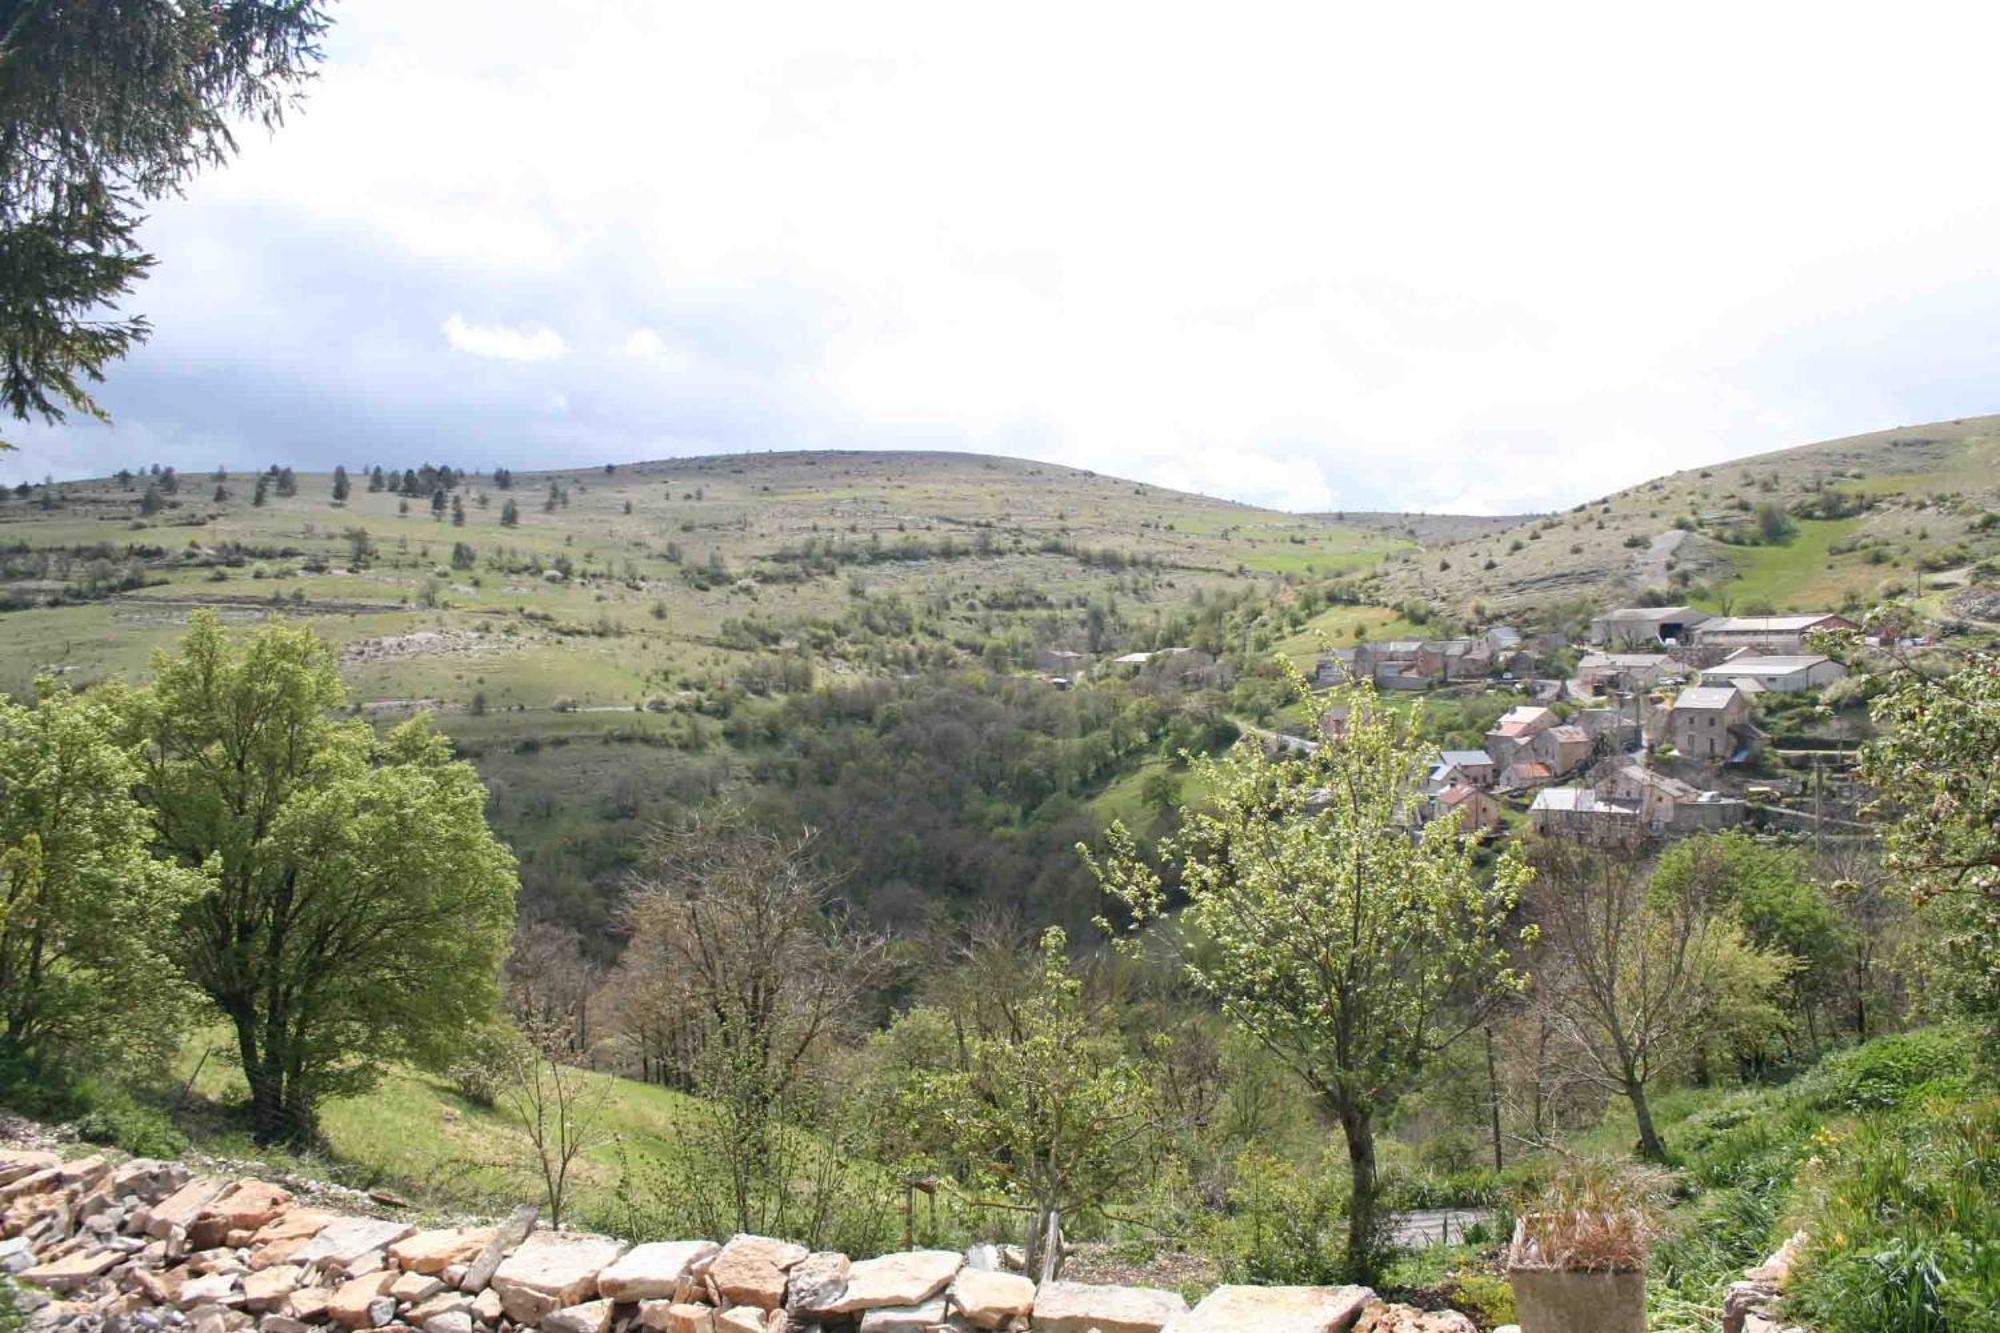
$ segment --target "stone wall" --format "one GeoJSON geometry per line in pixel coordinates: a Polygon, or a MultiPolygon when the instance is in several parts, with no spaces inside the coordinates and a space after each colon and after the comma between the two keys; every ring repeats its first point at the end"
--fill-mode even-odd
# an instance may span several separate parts
{"type": "Polygon", "coordinates": [[[1191,1308],[1176,1291],[1055,1281],[1039,1285],[1007,1268],[998,1249],[921,1250],[859,1260],[757,1235],[628,1245],[610,1238],[537,1227],[532,1207],[497,1223],[437,1229],[318,1208],[265,1181],[194,1174],[181,1164],[0,1150],[0,1264],[25,1294],[31,1328],[143,1333],[517,1333],[935,1333],[989,1330],[1095,1333],[1477,1333],[1466,1316],[1387,1305],[1362,1287],[1220,1287],[1191,1308]]]}

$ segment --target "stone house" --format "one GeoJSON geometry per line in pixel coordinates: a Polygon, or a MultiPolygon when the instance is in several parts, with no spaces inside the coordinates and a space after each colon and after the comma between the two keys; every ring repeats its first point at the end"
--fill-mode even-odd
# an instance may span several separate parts
{"type": "Polygon", "coordinates": [[[1682,669],[1679,661],[1665,654],[1641,653],[1593,652],[1580,658],[1572,678],[1590,696],[1608,690],[1631,692],[1650,688],[1665,677],[1682,669]]]}
{"type": "Polygon", "coordinates": [[[1711,763],[1730,762],[1740,754],[1746,758],[1755,751],[1758,734],[1751,722],[1751,705],[1746,695],[1732,684],[1694,686],[1681,690],[1667,714],[1666,740],[1683,756],[1711,763]]]}
{"type": "Polygon", "coordinates": [[[1464,783],[1455,783],[1431,797],[1429,814],[1432,819],[1455,817],[1464,833],[1491,832],[1499,829],[1503,823],[1500,805],[1490,794],[1476,786],[1464,783]]]}
{"type": "Polygon", "coordinates": [[[1529,811],[1530,825],[1540,835],[1567,837],[1593,843],[1635,843],[1642,838],[1644,829],[1636,806],[1603,798],[1589,786],[1547,787],[1538,793],[1529,811]]]}
{"type": "Polygon", "coordinates": [[[1450,777],[1478,787],[1491,787],[1498,777],[1498,768],[1492,756],[1482,750],[1447,750],[1440,753],[1438,768],[1450,777]]]}

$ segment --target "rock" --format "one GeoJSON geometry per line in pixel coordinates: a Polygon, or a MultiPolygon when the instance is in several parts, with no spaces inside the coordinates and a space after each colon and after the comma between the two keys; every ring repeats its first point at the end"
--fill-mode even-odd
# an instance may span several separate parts
{"type": "Polygon", "coordinates": [[[495,1234],[494,1228],[464,1228],[420,1231],[395,1242],[388,1248],[389,1257],[405,1272],[439,1276],[454,1264],[467,1263],[476,1258],[495,1234]]]}
{"type": "Polygon", "coordinates": [[[227,1181],[209,1177],[196,1177],[189,1180],[170,1196],[151,1208],[146,1234],[158,1239],[167,1239],[176,1228],[185,1229],[229,1187],[227,1181]]]}
{"type": "Polygon", "coordinates": [[[957,1273],[949,1289],[951,1306],[970,1323],[981,1329],[999,1329],[1015,1317],[1026,1317],[1032,1313],[1036,1294],[1035,1282],[1022,1275],[972,1267],[968,1264],[957,1273]]]}
{"type": "Polygon", "coordinates": [[[520,1205],[495,1231],[494,1235],[470,1263],[459,1285],[461,1290],[476,1294],[486,1289],[495,1273],[510,1251],[524,1242],[533,1227],[539,1210],[535,1205],[520,1205]]]}
{"type": "Polygon", "coordinates": [[[199,1306],[242,1302],[244,1298],[240,1292],[237,1276],[232,1273],[222,1272],[193,1277],[181,1284],[176,1295],[176,1303],[182,1310],[191,1310],[199,1306]]]}
{"type": "Polygon", "coordinates": [[[706,1305],[662,1300],[650,1300],[641,1303],[639,1309],[639,1324],[658,1333],[715,1333],[714,1311],[706,1305]]]}
{"type": "Polygon", "coordinates": [[[859,1333],[925,1333],[936,1328],[951,1328],[954,1324],[948,1319],[945,1299],[939,1297],[917,1305],[898,1307],[879,1307],[866,1312],[859,1323],[859,1333]]]}
{"type": "Polygon", "coordinates": [[[342,1217],[333,1221],[320,1230],[291,1256],[291,1261],[308,1266],[316,1265],[330,1272],[350,1270],[373,1253],[378,1256],[389,1245],[413,1232],[413,1228],[402,1222],[362,1217],[342,1217]]]}
{"type": "Polygon", "coordinates": [[[310,1333],[310,1326],[298,1319],[280,1313],[271,1313],[263,1316],[257,1326],[260,1333],[310,1333]]]}
{"type": "Polygon", "coordinates": [[[1477,1325],[1467,1316],[1452,1310],[1427,1312],[1409,1305],[1385,1302],[1371,1295],[1353,1326],[1354,1333],[1479,1333],[1477,1325]]]}
{"type": "Polygon", "coordinates": [[[286,1298],[283,1309],[285,1315],[305,1323],[318,1323],[325,1319],[327,1310],[333,1295],[331,1289],[315,1286],[296,1289],[286,1298]]]}
{"type": "Polygon", "coordinates": [[[792,1315],[805,1321],[831,1313],[833,1305],[845,1291],[851,1264],[848,1256],[841,1252],[813,1252],[789,1270],[785,1308],[792,1315]]]}
{"type": "Polygon", "coordinates": [[[475,1318],[485,1325],[498,1325],[503,1315],[504,1307],[498,1292],[489,1286],[477,1294],[473,1300],[472,1311],[475,1318]]]}
{"type": "Polygon", "coordinates": [[[765,1326],[765,1312],[751,1307],[737,1307],[714,1315],[715,1333],[763,1333],[765,1326]]]}
{"type": "Polygon", "coordinates": [[[109,1161],[99,1153],[62,1163],[56,1169],[58,1181],[65,1188],[73,1188],[91,1183],[109,1172],[109,1161]]]}
{"type": "Polygon", "coordinates": [[[1749,1316],[1754,1313],[1761,1313],[1774,1308],[1778,1297],[1776,1285],[1766,1282],[1744,1280],[1730,1284],[1724,1295],[1722,1326],[1723,1333],[1742,1333],[1749,1316]]]}
{"type": "Polygon", "coordinates": [[[613,1313],[613,1302],[602,1298],[553,1311],[540,1321],[544,1333],[608,1333],[613,1313]]]}
{"type": "Polygon", "coordinates": [[[438,1315],[458,1310],[471,1314],[474,1299],[454,1290],[442,1290],[404,1312],[404,1322],[419,1326],[438,1315]]]}
{"type": "Polygon", "coordinates": [[[10,1150],[0,1151],[0,1186],[9,1185],[26,1177],[61,1168],[61,1158],[55,1152],[34,1150],[10,1150]]]}
{"type": "Polygon", "coordinates": [[[535,1324],[552,1311],[582,1303],[595,1294],[598,1275],[621,1255],[624,1246],[610,1239],[544,1231],[530,1236],[493,1272],[492,1285],[499,1293],[506,1315],[518,1324],[535,1324]]]}
{"type": "Polygon", "coordinates": [[[1271,1333],[1336,1333],[1350,1326],[1376,1294],[1365,1287],[1216,1287],[1193,1309],[1167,1325],[1169,1333],[1222,1333],[1226,1330],[1244,1328],[1269,1329],[1271,1333]]]}
{"type": "Polygon", "coordinates": [[[997,1271],[1003,1267],[998,1246],[990,1243],[976,1243],[966,1250],[964,1263],[966,1267],[984,1271],[997,1271]]]}
{"type": "Polygon", "coordinates": [[[423,1333],[472,1333],[474,1321],[471,1312],[463,1310],[455,1310],[439,1313],[424,1320],[420,1326],[423,1333]]]}
{"type": "Polygon", "coordinates": [[[291,1203],[292,1197],[289,1192],[264,1181],[246,1179],[203,1210],[197,1220],[223,1223],[224,1232],[239,1230],[256,1231],[276,1219],[291,1203]]]}
{"type": "Polygon", "coordinates": [[[19,1275],[22,1282],[60,1292],[71,1291],[88,1284],[118,1264],[125,1257],[116,1249],[77,1251],[51,1262],[26,1267],[19,1275]]]}
{"type": "Polygon", "coordinates": [[[254,1311],[277,1310],[299,1285],[304,1275],[304,1269],[299,1265],[285,1264],[252,1271],[241,1280],[245,1307],[254,1311]]]}
{"type": "Polygon", "coordinates": [[[897,1253],[851,1264],[845,1289],[837,1301],[827,1308],[831,1313],[849,1314],[877,1308],[921,1306],[946,1288],[962,1264],[962,1256],[956,1250],[928,1250],[897,1253]]]}
{"type": "Polygon", "coordinates": [[[725,1245],[710,1264],[708,1274],[723,1297],[732,1304],[753,1305],[766,1310],[782,1306],[785,1296],[787,1271],[807,1257],[808,1252],[803,1246],[767,1237],[739,1233],[725,1245]]]}
{"type": "Polygon", "coordinates": [[[335,1290],[326,1307],[326,1313],[333,1321],[352,1329],[370,1329],[380,1327],[392,1321],[395,1313],[395,1299],[387,1294],[395,1275],[391,1273],[380,1272],[349,1279],[335,1290]]]}
{"type": "Polygon", "coordinates": [[[439,1278],[418,1272],[403,1272],[391,1285],[389,1292],[399,1303],[418,1304],[443,1290],[445,1285],[439,1278]]]}
{"type": "Polygon", "coordinates": [[[1174,1317],[1188,1312],[1186,1301],[1175,1292],[1148,1288],[1096,1285],[1057,1280],[1039,1286],[1032,1316],[1036,1333],[1158,1333],[1174,1317]]]}
{"type": "Polygon", "coordinates": [[[614,1301],[624,1302],[673,1297],[697,1266],[720,1252],[720,1248],[711,1240],[642,1243],[626,1253],[598,1275],[598,1295],[614,1301]]]}
{"type": "Polygon", "coordinates": [[[1760,1265],[1745,1272],[1744,1276],[1748,1281],[1768,1283],[1782,1291],[1787,1283],[1790,1273],[1808,1240],[1807,1232],[1801,1230],[1795,1232],[1771,1255],[1760,1265]]]}

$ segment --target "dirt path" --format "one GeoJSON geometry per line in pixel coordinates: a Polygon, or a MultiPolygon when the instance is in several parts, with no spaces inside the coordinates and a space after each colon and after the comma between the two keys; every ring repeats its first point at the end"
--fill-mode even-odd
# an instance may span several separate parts
{"type": "Polygon", "coordinates": [[[1666,584],[1668,578],[1671,559],[1688,533],[1677,527],[1655,535],[1646,550],[1637,557],[1635,572],[1642,587],[1666,584]]]}

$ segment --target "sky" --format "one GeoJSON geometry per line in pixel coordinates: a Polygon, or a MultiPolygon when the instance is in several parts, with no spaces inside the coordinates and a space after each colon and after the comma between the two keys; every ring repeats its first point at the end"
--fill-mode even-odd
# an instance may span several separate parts
{"type": "Polygon", "coordinates": [[[289,123],[157,209],[144,234],[160,265],[131,302],[157,329],[101,391],[115,424],[12,429],[0,479],[83,476],[158,460],[187,468],[441,463],[524,469],[769,448],[955,449],[1032,457],[1280,508],[1512,512],[1569,505],[1674,469],[1845,434],[2000,410],[2000,173],[1992,170],[1994,7],[1757,3],[1672,5],[699,4],[636,0],[338,0],[322,74],[289,123]]]}

